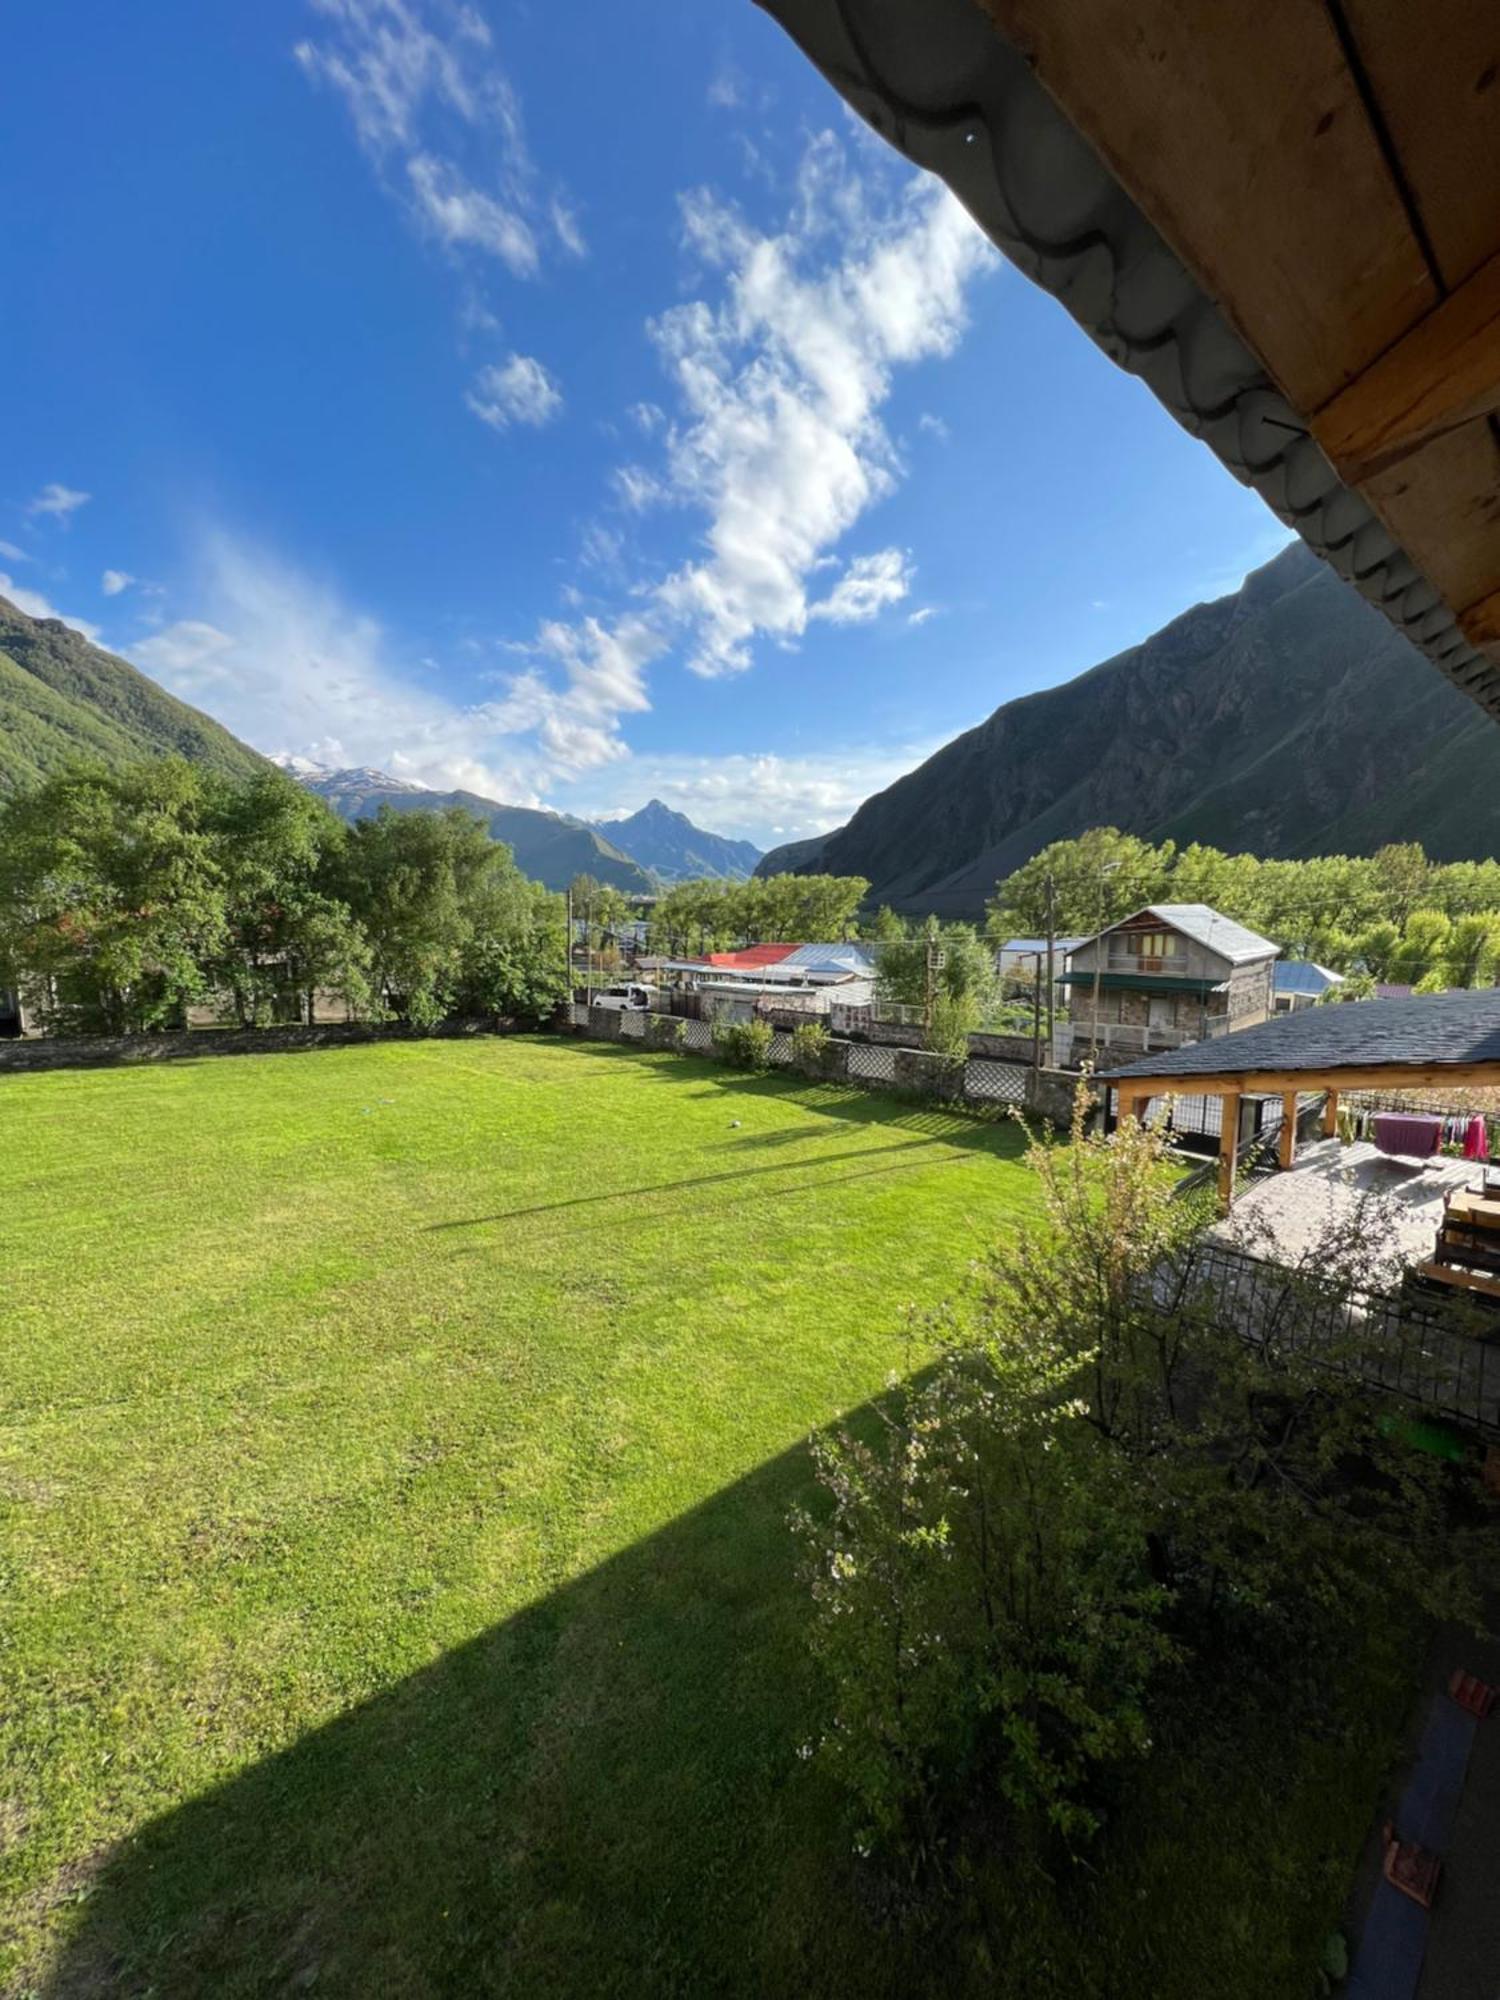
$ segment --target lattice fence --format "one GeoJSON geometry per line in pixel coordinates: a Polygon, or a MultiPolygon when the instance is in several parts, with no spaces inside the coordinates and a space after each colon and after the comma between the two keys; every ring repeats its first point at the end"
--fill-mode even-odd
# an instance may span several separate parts
{"type": "Polygon", "coordinates": [[[622,1039],[644,1040],[647,1028],[647,1014],[639,1011],[626,1011],[621,1014],[620,1031],[622,1039]]]}
{"type": "Polygon", "coordinates": [[[1021,1066],[983,1058],[971,1058],[965,1063],[963,1089],[965,1097],[975,1101],[1020,1105],[1025,1101],[1027,1071],[1021,1066]]]}
{"type": "Polygon", "coordinates": [[[700,1020],[686,1019],[684,1023],[685,1029],[683,1047],[692,1051],[703,1052],[712,1050],[712,1035],[710,1025],[700,1020]]]}
{"type": "Polygon", "coordinates": [[[793,1045],[791,1033],[777,1031],[773,1033],[768,1053],[769,1059],[773,1064],[784,1066],[790,1065],[793,1060],[793,1045]]]}
{"type": "Polygon", "coordinates": [[[896,1076],[896,1052],[891,1048],[878,1045],[850,1044],[848,1054],[848,1077],[853,1082],[893,1083],[896,1076]]]}

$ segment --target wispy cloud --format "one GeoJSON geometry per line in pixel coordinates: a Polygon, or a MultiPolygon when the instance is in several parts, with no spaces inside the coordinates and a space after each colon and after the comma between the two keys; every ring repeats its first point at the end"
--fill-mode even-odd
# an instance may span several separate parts
{"type": "Polygon", "coordinates": [[[23,563],[34,561],[33,557],[16,545],[6,540],[0,540],[0,559],[23,563]]]}
{"type": "Polygon", "coordinates": [[[465,399],[472,412],[493,429],[503,430],[515,423],[540,428],[558,415],[563,407],[563,397],[553,377],[536,358],[512,353],[504,363],[487,366],[480,371],[465,399]]]}
{"type": "Polygon", "coordinates": [[[93,622],[64,614],[54,607],[44,595],[17,583],[6,573],[0,571],[0,595],[9,599],[16,608],[30,617],[56,619],[91,641],[97,641],[101,628],[93,622]]]}
{"type": "Polygon", "coordinates": [[[49,482],[27,504],[25,512],[32,517],[51,517],[65,521],[93,497],[87,492],[71,488],[59,482],[49,482]]]}
{"type": "Polygon", "coordinates": [[[101,575],[101,588],[105,596],[113,597],[120,595],[136,581],[133,575],[122,570],[108,568],[101,575]]]}
{"type": "Polygon", "coordinates": [[[292,52],[307,77],[342,97],[361,146],[390,190],[422,229],[448,248],[498,258],[515,276],[532,276],[539,267],[544,239],[576,257],[584,252],[583,236],[564,190],[545,186],[527,148],[519,98],[494,52],[492,34],[481,13],[459,0],[311,0],[324,25],[318,37],[301,40],[292,52]]]}

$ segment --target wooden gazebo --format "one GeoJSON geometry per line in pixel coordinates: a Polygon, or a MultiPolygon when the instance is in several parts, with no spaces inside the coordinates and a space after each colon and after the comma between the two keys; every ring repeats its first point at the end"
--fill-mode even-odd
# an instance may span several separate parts
{"type": "Polygon", "coordinates": [[[1395,1092],[1500,1089],[1500,989],[1481,990],[1317,1007],[1278,1017],[1258,1026],[1127,1064],[1097,1079],[1116,1093],[1119,1120],[1140,1116],[1150,1100],[1176,1094],[1211,1095],[1222,1100],[1219,1197],[1226,1210],[1232,1200],[1237,1170],[1241,1103],[1246,1096],[1281,1096],[1280,1164],[1289,1168],[1294,1163],[1299,1096],[1324,1091],[1324,1132],[1333,1132],[1341,1092],[1366,1090],[1395,1092]]]}

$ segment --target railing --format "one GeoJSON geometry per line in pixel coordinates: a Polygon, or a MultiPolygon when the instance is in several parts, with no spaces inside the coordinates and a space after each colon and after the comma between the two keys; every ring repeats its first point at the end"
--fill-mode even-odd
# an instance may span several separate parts
{"type": "Polygon", "coordinates": [[[1487,1435],[1500,1438],[1500,1348],[1487,1334],[1500,1334],[1500,1317],[1481,1305],[1428,1305],[1408,1293],[1342,1292],[1283,1266],[1224,1245],[1208,1243],[1195,1248],[1189,1281],[1200,1297],[1209,1291],[1227,1329],[1268,1351],[1301,1354],[1318,1366],[1409,1401],[1431,1413],[1487,1435]]]}

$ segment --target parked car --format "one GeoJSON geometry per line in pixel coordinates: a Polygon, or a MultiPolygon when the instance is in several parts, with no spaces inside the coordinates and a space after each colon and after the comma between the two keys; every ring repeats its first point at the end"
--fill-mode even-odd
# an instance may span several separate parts
{"type": "Polygon", "coordinates": [[[594,994],[591,1005],[602,1009],[624,1012],[649,1011],[657,997],[657,990],[638,983],[629,982],[610,987],[594,994]]]}

